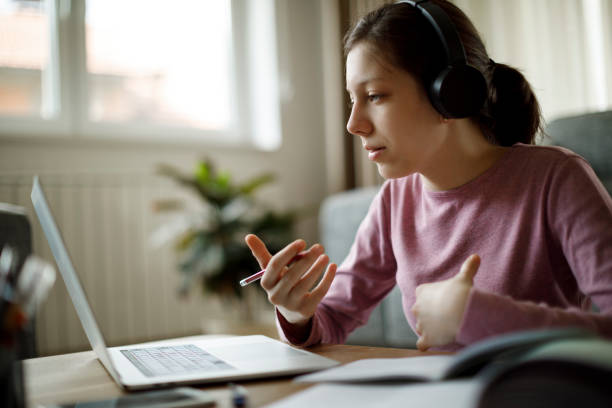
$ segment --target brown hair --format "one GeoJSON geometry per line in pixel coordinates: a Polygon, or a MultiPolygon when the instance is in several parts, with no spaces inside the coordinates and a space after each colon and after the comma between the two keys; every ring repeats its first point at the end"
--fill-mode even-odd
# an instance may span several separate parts
{"type": "MultiPolygon", "coordinates": [[[[464,47],[468,63],[482,72],[488,85],[488,97],[480,112],[471,118],[478,124],[489,141],[500,146],[510,146],[517,142],[533,144],[542,124],[540,107],[536,97],[524,76],[516,69],[504,64],[494,63],[489,57],[480,36],[469,18],[456,6],[445,0],[430,0],[442,8],[454,24],[464,47]]],[[[402,3],[384,5],[361,18],[345,36],[344,41],[345,58],[356,44],[366,42],[374,47],[376,51],[389,63],[414,75],[426,90],[436,73],[440,71],[447,62],[440,40],[431,24],[412,5],[402,3]]]]}

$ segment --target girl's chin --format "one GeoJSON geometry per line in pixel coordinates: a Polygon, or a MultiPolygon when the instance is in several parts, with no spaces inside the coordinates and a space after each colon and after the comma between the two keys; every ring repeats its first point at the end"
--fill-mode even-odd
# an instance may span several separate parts
{"type": "Polygon", "coordinates": [[[383,163],[377,163],[378,172],[382,178],[387,179],[395,179],[405,177],[411,174],[411,172],[407,172],[403,170],[398,169],[391,165],[383,163]]]}

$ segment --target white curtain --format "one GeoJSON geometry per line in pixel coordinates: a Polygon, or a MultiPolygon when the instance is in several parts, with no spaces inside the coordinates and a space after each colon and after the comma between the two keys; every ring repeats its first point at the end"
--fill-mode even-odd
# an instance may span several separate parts
{"type": "Polygon", "coordinates": [[[519,69],[526,77],[533,87],[541,105],[545,120],[549,121],[560,116],[611,109],[612,102],[612,0],[453,0],[470,17],[481,34],[490,56],[496,61],[506,63],[519,69]]]}
{"type": "MultiPolygon", "coordinates": [[[[531,84],[540,102],[545,120],[549,121],[561,116],[612,109],[612,0],[451,0],[468,15],[481,34],[490,56],[495,60],[515,67],[523,73],[531,84]]],[[[366,157],[356,137],[353,142],[354,186],[374,185],[381,182],[375,167],[366,157]]],[[[353,22],[361,15],[390,0],[338,0],[337,6],[330,6],[328,0],[320,0],[327,7],[336,7],[345,15],[345,21],[353,22]]],[[[346,151],[339,154],[327,154],[335,160],[328,160],[328,174],[338,174],[344,172],[344,164],[337,159],[346,156],[346,151]]],[[[331,127],[327,137],[333,138],[348,137],[336,118],[336,127],[331,127]]],[[[341,58],[341,50],[336,55],[336,74],[332,75],[339,89],[344,89],[343,73],[337,73],[337,58],[341,58]]],[[[329,67],[330,58],[324,58],[325,70],[329,67]]]]}

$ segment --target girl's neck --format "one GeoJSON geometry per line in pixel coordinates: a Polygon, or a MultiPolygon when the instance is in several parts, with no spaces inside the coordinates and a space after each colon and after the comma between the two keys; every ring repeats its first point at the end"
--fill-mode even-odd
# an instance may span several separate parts
{"type": "Polygon", "coordinates": [[[466,119],[452,120],[442,126],[446,126],[444,133],[445,139],[430,166],[421,172],[427,189],[431,191],[440,191],[454,189],[471,181],[483,173],[491,167],[504,155],[508,148],[495,145],[487,141],[479,127],[471,121],[466,119]]]}

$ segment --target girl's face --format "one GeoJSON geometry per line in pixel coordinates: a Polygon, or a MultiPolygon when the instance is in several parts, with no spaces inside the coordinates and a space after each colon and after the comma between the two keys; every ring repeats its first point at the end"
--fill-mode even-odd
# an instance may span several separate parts
{"type": "Polygon", "coordinates": [[[443,145],[446,133],[441,116],[430,103],[423,87],[408,73],[382,61],[367,42],[360,42],[348,53],[346,67],[346,82],[352,105],[350,117],[347,124],[347,129],[351,134],[360,137],[364,149],[368,151],[368,158],[376,163],[380,174],[385,178],[397,178],[407,176],[416,172],[424,173],[435,164],[434,156],[443,145]]]}

